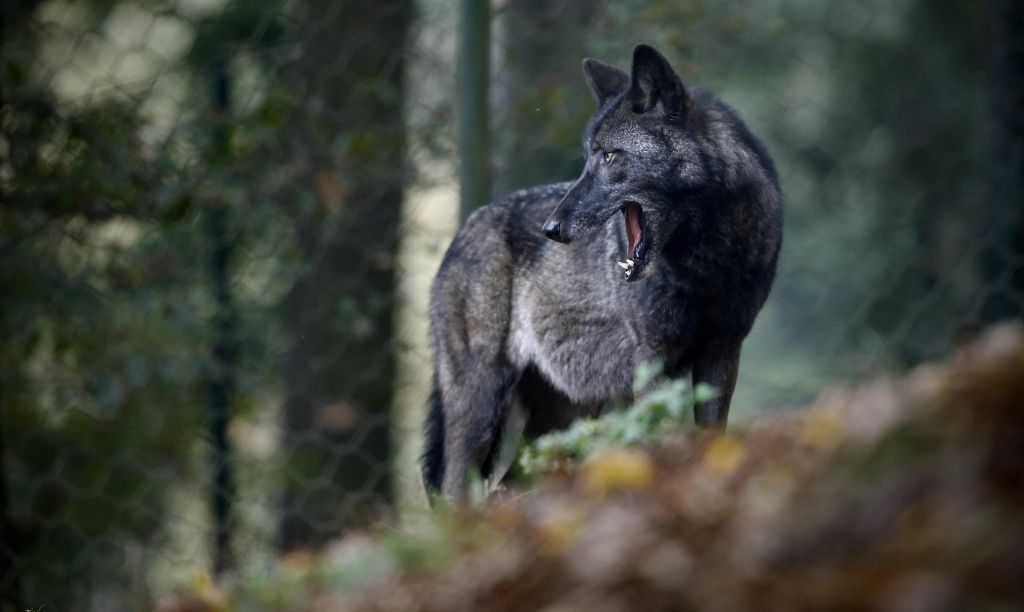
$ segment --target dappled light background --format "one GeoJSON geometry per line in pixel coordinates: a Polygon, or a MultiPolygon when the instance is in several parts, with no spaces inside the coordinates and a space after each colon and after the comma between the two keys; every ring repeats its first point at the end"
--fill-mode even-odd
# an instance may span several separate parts
{"type": "MultiPolygon", "coordinates": [[[[0,591],[34,609],[124,610],[145,608],[168,587],[227,569],[259,573],[281,553],[320,546],[344,532],[413,512],[423,503],[415,464],[427,390],[426,299],[431,278],[459,220],[456,102],[462,83],[456,77],[457,6],[440,0],[324,1],[318,0],[17,0],[2,7],[0,114],[0,411],[3,502],[0,591]]],[[[579,65],[589,55],[626,68],[633,45],[646,41],[663,51],[688,83],[707,86],[736,108],[773,153],[786,197],[786,235],[777,284],[745,348],[733,413],[738,422],[805,404],[830,384],[903,369],[942,354],[981,325],[1020,314],[1023,298],[1019,105],[1022,79],[1001,48],[1011,43],[999,15],[1008,3],[780,0],[756,3],[697,0],[505,0],[492,3],[490,56],[491,193],[574,178],[581,169],[580,134],[593,108],[579,65]]]]}

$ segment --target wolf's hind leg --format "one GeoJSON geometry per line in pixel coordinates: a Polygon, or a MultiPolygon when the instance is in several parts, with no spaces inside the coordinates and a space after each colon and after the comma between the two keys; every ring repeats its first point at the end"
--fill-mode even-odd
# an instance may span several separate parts
{"type": "Polygon", "coordinates": [[[488,495],[500,489],[501,484],[513,465],[518,454],[519,448],[523,441],[527,415],[521,401],[512,393],[509,402],[504,411],[504,416],[495,439],[482,467],[482,473],[485,477],[486,491],[488,495]]]}
{"type": "Polygon", "coordinates": [[[469,469],[480,469],[492,451],[510,401],[511,390],[516,380],[515,372],[507,366],[489,368],[476,363],[477,371],[463,373],[442,389],[445,412],[445,467],[442,485],[442,494],[450,501],[457,503],[464,502],[468,488],[469,469]]]}

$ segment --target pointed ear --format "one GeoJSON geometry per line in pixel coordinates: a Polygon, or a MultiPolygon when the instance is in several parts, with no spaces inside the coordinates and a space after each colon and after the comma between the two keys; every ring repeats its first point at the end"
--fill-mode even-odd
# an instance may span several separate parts
{"type": "Polygon", "coordinates": [[[668,62],[660,53],[650,46],[641,44],[635,47],[633,55],[632,80],[629,96],[635,112],[646,112],[658,106],[668,117],[676,119],[685,116],[688,102],[688,94],[685,87],[668,62]]]}
{"type": "Polygon", "coordinates": [[[586,80],[595,97],[600,105],[610,98],[623,92],[629,87],[630,77],[626,72],[595,59],[588,58],[583,60],[583,69],[586,80]]]}

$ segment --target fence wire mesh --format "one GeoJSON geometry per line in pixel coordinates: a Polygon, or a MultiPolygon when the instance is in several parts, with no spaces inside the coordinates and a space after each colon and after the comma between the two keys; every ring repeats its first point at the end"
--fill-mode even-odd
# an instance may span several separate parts
{"type": "MultiPolygon", "coordinates": [[[[319,0],[21,0],[2,7],[2,89],[0,93],[0,281],[3,538],[0,551],[5,603],[36,609],[125,610],[149,607],[157,594],[210,568],[258,572],[282,552],[319,546],[345,532],[421,505],[416,459],[430,371],[425,337],[428,284],[458,223],[457,78],[458,7],[440,0],[327,1],[319,0]]],[[[578,66],[589,55],[626,67],[633,44],[648,41],[664,51],[688,81],[707,86],[736,108],[775,156],[787,201],[786,237],[778,281],[745,350],[734,411],[738,419],[804,402],[830,383],[906,366],[939,354],[975,326],[1019,314],[1023,299],[1019,105],[1021,76],[1003,57],[1020,49],[1000,12],[1013,3],[779,0],[767,3],[640,0],[507,0],[491,6],[490,83],[492,193],[572,178],[580,172],[579,136],[593,106],[578,66]]]]}

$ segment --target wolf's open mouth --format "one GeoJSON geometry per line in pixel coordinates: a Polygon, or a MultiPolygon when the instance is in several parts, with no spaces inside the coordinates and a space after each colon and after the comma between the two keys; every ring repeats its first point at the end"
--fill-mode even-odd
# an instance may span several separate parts
{"type": "Polygon", "coordinates": [[[646,243],[644,239],[643,216],[641,207],[634,202],[628,202],[621,209],[624,221],[626,235],[627,249],[626,260],[618,263],[619,267],[623,269],[626,280],[637,280],[645,264],[644,259],[646,243]]]}

